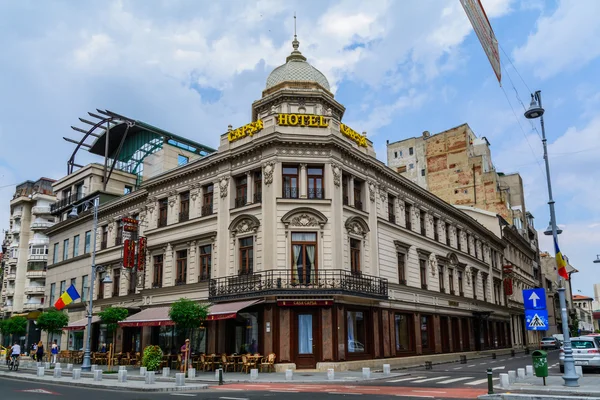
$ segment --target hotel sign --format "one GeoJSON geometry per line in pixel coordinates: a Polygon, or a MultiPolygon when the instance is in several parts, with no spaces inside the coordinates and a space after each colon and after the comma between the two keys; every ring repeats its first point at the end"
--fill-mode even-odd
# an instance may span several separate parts
{"type": "Polygon", "coordinates": [[[357,143],[358,145],[363,147],[367,147],[367,140],[366,135],[362,135],[352,129],[346,125],[344,124],[340,124],[340,132],[345,136],[357,143]]]}
{"type": "Polygon", "coordinates": [[[333,305],[333,300],[278,300],[276,304],[280,307],[303,307],[324,306],[329,306],[333,305]]]}
{"type": "Polygon", "coordinates": [[[264,126],[262,120],[257,120],[257,121],[247,124],[239,128],[229,131],[228,138],[229,142],[233,142],[248,136],[252,136],[262,130],[264,126]]]}
{"type": "Polygon", "coordinates": [[[324,128],[328,127],[329,120],[324,116],[301,114],[278,114],[277,120],[277,124],[281,126],[292,126],[311,127],[324,128]]]}

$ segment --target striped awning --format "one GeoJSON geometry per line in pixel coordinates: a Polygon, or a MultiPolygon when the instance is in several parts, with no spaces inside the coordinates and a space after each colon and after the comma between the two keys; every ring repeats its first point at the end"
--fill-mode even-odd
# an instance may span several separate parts
{"type": "MultiPolygon", "coordinates": [[[[72,322],[67,325],[68,326],[62,329],[66,330],[83,330],[87,327],[88,319],[86,316],[85,318],[72,322]]],[[[101,321],[100,320],[99,316],[93,316],[92,319],[92,323],[96,323],[101,321]]]]}
{"type": "Polygon", "coordinates": [[[169,313],[169,307],[158,307],[154,308],[147,308],[136,314],[130,316],[118,324],[122,327],[131,327],[154,326],[165,326],[174,325],[174,322],[170,320],[169,313]]]}
{"type": "Polygon", "coordinates": [[[208,315],[207,320],[219,320],[236,318],[238,312],[245,308],[249,307],[256,304],[263,302],[263,300],[250,300],[246,301],[231,302],[227,303],[214,304],[210,306],[208,315]]]}

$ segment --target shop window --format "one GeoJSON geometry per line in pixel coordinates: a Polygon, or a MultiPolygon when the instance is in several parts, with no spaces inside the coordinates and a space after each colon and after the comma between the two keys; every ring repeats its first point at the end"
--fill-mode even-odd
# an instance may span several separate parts
{"type": "Polygon", "coordinates": [[[212,254],[212,246],[209,244],[207,245],[200,246],[200,272],[199,281],[204,281],[210,279],[211,274],[212,254]]]}
{"type": "Polygon", "coordinates": [[[151,327],[151,343],[157,344],[163,351],[165,355],[176,355],[180,353],[181,346],[185,343],[185,339],[190,339],[190,346],[192,354],[206,353],[206,341],[207,329],[203,326],[189,330],[187,329],[180,329],[175,326],[163,326],[159,327],[151,327]]]}
{"type": "Polygon", "coordinates": [[[298,354],[314,354],[313,345],[313,314],[298,314],[298,354]]]}
{"type": "Polygon", "coordinates": [[[212,215],[213,211],[213,196],[214,188],[213,183],[209,185],[205,186],[203,190],[203,201],[202,205],[201,214],[203,216],[212,215]]]}
{"type": "Polygon", "coordinates": [[[235,207],[241,207],[247,204],[247,190],[248,180],[246,175],[236,178],[236,190],[235,207]]]}
{"type": "Polygon", "coordinates": [[[350,256],[351,272],[355,274],[361,274],[361,241],[356,239],[350,238],[350,256]]]}
{"type": "Polygon", "coordinates": [[[324,199],[324,187],[323,183],[324,171],[323,167],[308,167],[307,172],[307,182],[308,186],[307,189],[308,199],[324,199]]]}
{"type": "Polygon", "coordinates": [[[362,353],[366,352],[365,346],[366,342],[366,323],[364,313],[361,311],[347,311],[347,339],[348,347],[347,349],[349,353],[362,353]]]}
{"type": "Polygon", "coordinates": [[[73,257],[77,257],[79,254],[79,249],[80,237],[81,236],[77,235],[75,237],[74,235],[73,248],[73,257]]]}
{"type": "Polygon", "coordinates": [[[239,270],[239,274],[252,274],[253,270],[253,262],[254,258],[253,249],[253,244],[254,240],[253,237],[247,237],[239,240],[239,263],[240,261],[239,270]]]}
{"type": "Polygon", "coordinates": [[[292,273],[294,282],[297,282],[301,284],[309,284],[313,283],[317,272],[317,233],[292,233],[292,273]]]}
{"type": "Polygon", "coordinates": [[[191,192],[187,191],[180,194],[179,222],[183,222],[189,220],[189,205],[190,193],[191,192]]]}
{"type": "Polygon", "coordinates": [[[427,289],[427,261],[423,259],[419,259],[420,271],[420,277],[421,285],[423,289],[427,289]]]}
{"type": "Polygon", "coordinates": [[[91,245],[91,231],[86,231],[85,233],[84,254],[86,254],[90,253],[91,245]]]}
{"type": "Polygon", "coordinates": [[[412,315],[408,314],[395,314],[395,334],[396,352],[408,352],[413,350],[412,337],[413,328],[412,325],[412,315]]]}
{"type": "Polygon", "coordinates": [[[423,352],[429,352],[433,351],[433,324],[432,317],[428,315],[422,315],[420,318],[421,343],[423,352]]]}
{"type": "Polygon", "coordinates": [[[158,227],[163,227],[167,225],[168,205],[168,199],[166,198],[164,199],[159,200],[158,227]]]}
{"type": "Polygon", "coordinates": [[[407,281],[406,280],[406,255],[403,253],[398,252],[397,254],[398,264],[398,268],[399,284],[406,285],[407,281]]]}
{"type": "Polygon", "coordinates": [[[176,280],[175,285],[181,285],[186,284],[187,280],[187,250],[181,250],[176,252],[176,280]]]}
{"type": "Polygon", "coordinates": [[[283,178],[283,198],[293,199],[297,199],[299,196],[299,172],[297,166],[284,166],[282,178],[283,178]]]}
{"type": "Polygon", "coordinates": [[[152,288],[158,288],[162,287],[163,275],[163,256],[162,254],[160,255],[155,255],[153,258],[153,279],[152,288]]]}
{"type": "Polygon", "coordinates": [[[254,172],[254,188],[253,199],[253,203],[261,203],[262,201],[262,171],[260,170],[254,172]]]}
{"type": "Polygon", "coordinates": [[[119,268],[113,270],[113,276],[112,281],[113,279],[113,285],[112,296],[117,298],[120,294],[120,282],[121,272],[119,268]]]}
{"type": "Polygon", "coordinates": [[[235,331],[235,351],[241,354],[254,354],[259,352],[259,321],[257,312],[244,312],[242,313],[238,313],[238,319],[236,320],[235,331]]]}

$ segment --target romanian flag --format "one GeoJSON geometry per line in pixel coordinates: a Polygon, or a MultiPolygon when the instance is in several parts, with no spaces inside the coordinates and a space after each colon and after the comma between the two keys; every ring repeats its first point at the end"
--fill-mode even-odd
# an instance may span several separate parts
{"type": "Polygon", "coordinates": [[[554,241],[555,249],[555,256],[557,264],[558,273],[562,278],[567,279],[569,278],[567,270],[567,263],[559,248],[556,238],[554,241]]]}
{"type": "Polygon", "coordinates": [[[55,303],[54,306],[57,310],[61,310],[67,305],[80,298],[80,296],[76,289],[72,284],[59,298],[55,303]]]}

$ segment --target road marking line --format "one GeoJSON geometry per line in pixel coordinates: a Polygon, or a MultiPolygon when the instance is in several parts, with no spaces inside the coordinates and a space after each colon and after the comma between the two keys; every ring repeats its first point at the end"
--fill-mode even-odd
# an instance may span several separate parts
{"type": "MultiPolygon", "coordinates": [[[[171,396],[177,396],[192,397],[196,397],[196,395],[194,394],[186,394],[172,393],[171,396]]],[[[225,398],[220,398],[223,399],[235,399],[233,398],[223,397],[225,398]]],[[[241,400],[249,400],[247,399],[238,399],[241,400]]]]}
{"type": "MultiPolygon", "coordinates": [[[[470,382],[466,382],[465,385],[479,385],[487,382],[488,381],[486,377],[485,379],[482,379],[470,382]]],[[[493,378],[493,380],[499,380],[499,378],[493,378]]]]}
{"type": "Polygon", "coordinates": [[[219,399],[226,400],[248,400],[248,398],[244,398],[228,397],[219,397],[219,399]]]}
{"type": "Polygon", "coordinates": [[[455,370],[461,369],[464,367],[455,367],[457,368],[452,368],[455,370]]]}
{"type": "Polygon", "coordinates": [[[409,394],[395,394],[396,397],[409,397],[414,398],[412,397],[425,398],[434,398],[434,396],[421,395],[409,394]]]}
{"type": "Polygon", "coordinates": [[[270,392],[279,393],[297,393],[300,391],[284,390],[270,390],[270,392]]]}
{"type": "Polygon", "coordinates": [[[490,361],[490,363],[496,363],[498,361],[493,360],[495,361],[490,361]]]}
{"type": "Polygon", "coordinates": [[[443,394],[447,393],[446,391],[442,391],[428,390],[412,390],[412,392],[417,393],[432,393],[443,394]]]}
{"type": "Polygon", "coordinates": [[[449,378],[449,376],[437,376],[439,377],[434,377],[430,378],[422,379],[411,382],[413,383],[420,383],[432,381],[449,378]]]}
{"type": "Polygon", "coordinates": [[[483,362],[485,363],[481,363],[478,365],[485,365],[488,363],[483,362]]]}
{"type": "Polygon", "coordinates": [[[464,380],[470,379],[474,379],[474,377],[458,377],[460,378],[455,378],[442,381],[438,382],[435,383],[439,384],[447,384],[464,380]]]}
{"type": "Polygon", "coordinates": [[[364,393],[359,393],[343,392],[328,392],[328,394],[332,394],[347,395],[361,395],[364,393]]]}
{"type": "Polygon", "coordinates": [[[474,364],[472,365],[468,365],[467,367],[471,368],[469,367],[473,367],[477,366],[474,364]]]}
{"type": "Polygon", "coordinates": [[[385,382],[389,383],[394,383],[398,382],[409,381],[411,380],[425,378],[425,376],[418,376],[414,377],[411,377],[399,379],[387,381],[385,382]]]}

